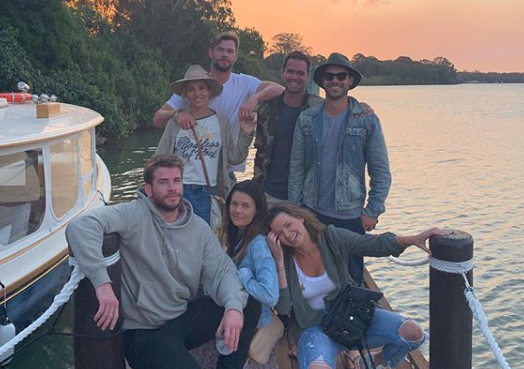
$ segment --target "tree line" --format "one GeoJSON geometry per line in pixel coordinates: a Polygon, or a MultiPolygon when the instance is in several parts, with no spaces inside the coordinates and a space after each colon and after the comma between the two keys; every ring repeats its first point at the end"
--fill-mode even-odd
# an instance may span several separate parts
{"type": "MultiPolygon", "coordinates": [[[[209,68],[207,50],[210,38],[218,31],[233,29],[239,33],[240,39],[239,59],[235,65],[235,71],[254,75],[264,80],[280,81],[282,63],[288,51],[299,50],[311,54],[311,49],[303,44],[301,35],[291,33],[281,33],[273,36],[271,49],[259,32],[252,28],[241,29],[237,27],[230,0],[26,0],[22,1],[0,0],[0,91],[12,91],[18,81],[24,81],[33,87],[32,93],[56,94],[61,101],[88,107],[100,112],[105,118],[105,123],[99,127],[98,133],[106,136],[121,137],[135,130],[151,127],[153,112],[160,107],[170,95],[169,82],[181,78],[190,64],[198,64],[209,68]]],[[[484,74],[477,72],[457,72],[453,64],[444,57],[419,61],[403,56],[393,60],[379,60],[375,57],[357,54],[351,59],[355,67],[364,74],[363,84],[372,85],[395,84],[450,84],[464,82],[524,82],[524,74],[484,74]]],[[[311,55],[313,67],[327,60],[324,55],[311,55]]]]}

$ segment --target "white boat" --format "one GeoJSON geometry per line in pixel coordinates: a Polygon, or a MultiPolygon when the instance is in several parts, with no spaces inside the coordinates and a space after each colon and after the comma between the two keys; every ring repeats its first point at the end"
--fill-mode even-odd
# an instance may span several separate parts
{"type": "MultiPolygon", "coordinates": [[[[110,197],[111,186],[109,173],[104,163],[96,153],[95,140],[95,127],[103,122],[103,117],[96,112],[79,106],[59,104],[60,112],[51,117],[37,119],[36,105],[31,103],[15,104],[6,104],[4,99],[4,104],[0,104],[0,329],[6,322],[6,316],[13,323],[17,333],[34,321],[51,305],[53,298],[67,281],[70,274],[68,263],[68,246],[64,237],[67,224],[91,208],[103,205],[110,197]]],[[[3,336],[0,330],[0,347],[9,337],[3,336]]]]}

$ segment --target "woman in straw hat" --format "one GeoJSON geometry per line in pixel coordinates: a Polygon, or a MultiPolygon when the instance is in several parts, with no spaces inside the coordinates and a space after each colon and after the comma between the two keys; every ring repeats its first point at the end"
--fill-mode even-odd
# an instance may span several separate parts
{"type": "MultiPolygon", "coordinates": [[[[230,189],[227,166],[240,164],[246,159],[249,147],[253,139],[256,123],[255,119],[240,121],[240,129],[236,143],[232,135],[229,122],[226,117],[219,115],[208,107],[210,98],[220,95],[223,87],[219,81],[209,76],[207,72],[199,65],[191,65],[186,72],[184,78],[172,83],[171,88],[172,92],[182,96],[188,101],[188,107],[186,111],[194,117],[197,123],[195,129],[181,129],[172,118],[166,127],[155,154],[172,154],[181,158],[184,162],[184,196],[192,205],[195,213],[210,223],[211,194],[217,194],[222,197],[226,196],[230,189]]],[[[173,118],[179,113],[175,110],[173,118]]]]}

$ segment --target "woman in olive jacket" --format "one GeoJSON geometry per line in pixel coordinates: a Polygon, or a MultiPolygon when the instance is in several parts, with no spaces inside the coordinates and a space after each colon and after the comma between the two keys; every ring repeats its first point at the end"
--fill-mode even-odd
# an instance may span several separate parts
{"type": "MultiPolygon", "coordinates": [[[[279,281],[280,295],[276,310],[281,314],[293,315],[296,324],[293,330],[295,336],[298,340],[298,356],[300,368],[336,368],[336,354],[346,348],[324,334],[321,324],[323,316],[340,291],[350,282],[347,267],[347,261],[349,254],[378,257],[391,255],[398,256],[409,246],[414,245],[429,253],[429,249],[425,246],[425,240],[434,235],[445,235],[444,231],[437,228],[430,229],[416,235],[406,236],[396,236],[390,232],[380,235],[360,235],[341,228],[323,225],[308,210],[284,203],[270,209],[266,224],[269,229],[268,242],[276,262],[279,281]]],[[[389,311],[377,309],[363,341],[370,347],[383,347],[382,351],[372,357],[377,368],[395,368],[409,352],[419,347],[426,339],[426,335],[420,326],[410,319],[389,311]]],[[[364,369],[361,357],[354,365],[364,369]]]]}

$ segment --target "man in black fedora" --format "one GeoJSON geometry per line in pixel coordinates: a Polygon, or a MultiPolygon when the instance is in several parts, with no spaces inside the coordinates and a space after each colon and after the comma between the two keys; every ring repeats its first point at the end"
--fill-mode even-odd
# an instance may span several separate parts
{"type": "MultiPolygon", "coordinates": [[[[361,104],[353,97],[348,96],[348,91],[356,87],[363,77],[352,65],[347,57],[339,53],[332,53],[324,64],[319,65],[314,73],[313,79],[326,93],[326,101],[301,112],[296,125],[291,155],[288,191],[289,201],[307,207],[315,212],[320,221],[350,230],[362,234],[375,228],[379,215],[385,211],[385,203],[391,184],[391,176],[386,145],[380,122],[376,114],[364,115],[361,104]],[[369,179],[369,190],[365,187],[369,179]]],[[[349,272],[357,284],[362,284],[363,258],[354,256],[349,260],[349,272]]]]}

